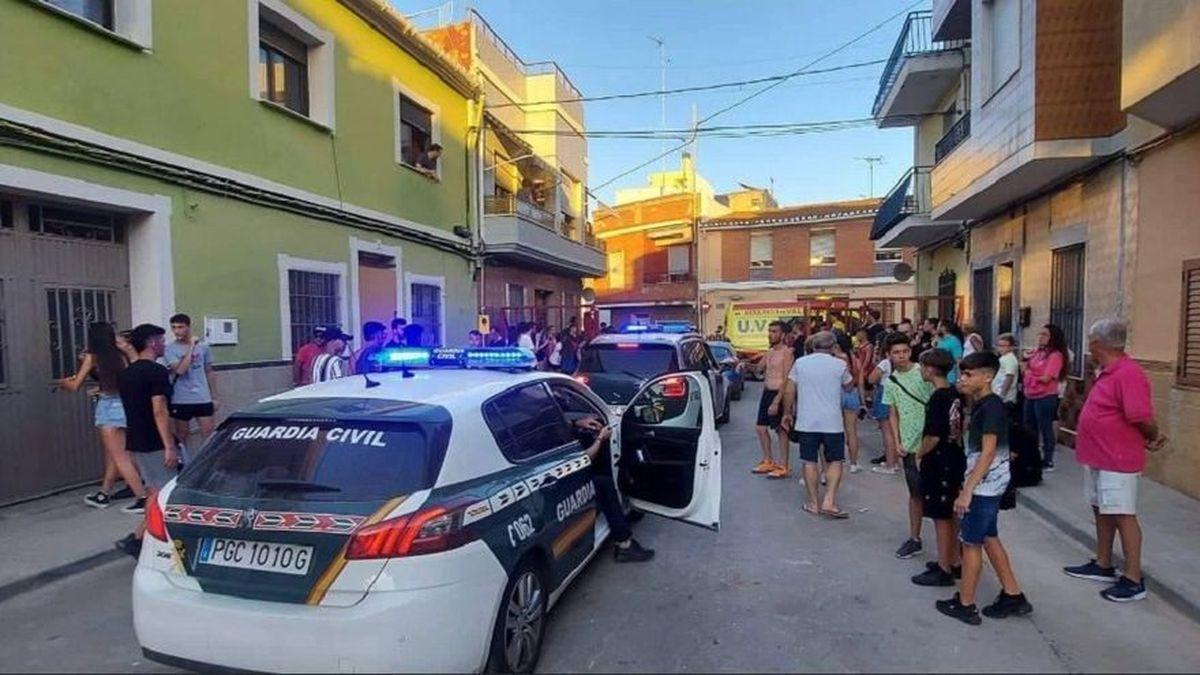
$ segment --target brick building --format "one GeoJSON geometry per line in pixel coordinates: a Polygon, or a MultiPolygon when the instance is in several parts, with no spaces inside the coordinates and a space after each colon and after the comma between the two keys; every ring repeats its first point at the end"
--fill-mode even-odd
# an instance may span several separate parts
{"type": "Polygon", "coordinates": [[[845,300],[912,297],[913,283],[896,281],[894,270],[899,262],[912,262],[912,252],[900,249],[876,249],[869,236],[879,202],[876,198],[743,211],[703,220],[699,226],[699,288],[702,300],[701,328],[708,333],[722,323],[731,307],[739,304],[786,303],[825,300],[845,300]]]}

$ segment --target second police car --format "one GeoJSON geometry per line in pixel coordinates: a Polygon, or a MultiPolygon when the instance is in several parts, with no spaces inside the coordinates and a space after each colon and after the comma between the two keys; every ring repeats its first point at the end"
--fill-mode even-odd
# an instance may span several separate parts
{"type": "Polygon", "coordinates": [[[406,366],[403,371],[352,377],[297,389],[243,409],[225,421],[193,463],[149,503],[147,533],[133,582],[134,622],[138,640],[148,658],[189,668],[221,667],[271,671],[532,671],[540,653],[546,616],[568,584],[602,547],[609,528],[596,503],[589,458],[571,430],[571,421],[591,416],[612,427],[610,469],[632,507],[713,529],[720,525],[720,446],[707,379],[697,373],[670,374],[647,381],[618,419],[596,395],[568,376],[527,370],[533,355],[523,350],[403,350],[385,353],[387,361],[406,366]]]}

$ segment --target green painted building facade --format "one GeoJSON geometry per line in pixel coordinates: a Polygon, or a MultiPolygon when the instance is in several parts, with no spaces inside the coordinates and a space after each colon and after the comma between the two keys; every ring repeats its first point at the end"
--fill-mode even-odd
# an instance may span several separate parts
{"type": "Polygon", "coordinates": [[[356,336],[363,321],[404,317],[426,325],[426,343],[459,344],[476,320],[470,197],[473,160],[468,131],[478,110],[476,91],[465,74],[444,59],[381,0],[115,0],[103,1],[11,0],[0,4],[0,409],[0,502],[96,477],[100,458],[82,397],[45,394],[46,387],[84,345],[80,327],[90,320],[113,319],[123,328],[146,320],[163,325],[174,312],[186,312],[210,331],[226,409],[291,384],[291,348],[312,323],[332,319],[356,336]],[[62,447],[57,461],[21,462],[14,449],[32,444],[62,447]],[[61,409],[75,406],[69,430],[47,435],[61,409]],[[275,48],[304,69],[288,71],[263,55],[275,48]],[[435,142],[444,148],[435,166],[413,154],[435,142]]]}

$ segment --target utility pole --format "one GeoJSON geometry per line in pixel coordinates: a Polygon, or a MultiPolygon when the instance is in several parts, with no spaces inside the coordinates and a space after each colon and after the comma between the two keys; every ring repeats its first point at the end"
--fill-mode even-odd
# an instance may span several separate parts
{"type": "MultiPolygon", "coordinates": [[[[650,40],[657,44],[659,53],[660,67],[660,103],[661,111],[660,130],[665,132],[666,128],[666,79],[667,59],[665,49],[665,41],[658,37],[652,36],[648,36],[650,40]]],[[[661,159],[660,164],[660,171],[665,173],[667,162],[666,154],[667,140],[664,138],[661,145],[664,155],[661,159]]],[[[662,190],[662,186],[660,186],[660,194],[662,190]]]]}
{"type": "Polygon", "coordinates": [[[856,159],[866,162],[869,170],[869,198],[874,198],[874,165],[877,163],[881,163],[884,161],[882,156],[864,156],[855,158],[856,159]]]}

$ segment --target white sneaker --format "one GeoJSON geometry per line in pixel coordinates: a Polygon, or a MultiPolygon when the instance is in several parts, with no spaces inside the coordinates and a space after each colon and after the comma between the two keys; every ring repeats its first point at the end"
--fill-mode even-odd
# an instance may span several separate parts
{"type": "Polygon", "coordinates": [[[871,471],[878,474],[887,475],[895,475],[900,471],[894,467],[888,467],[885,465],[872,466],[871,471]]]}
{"type": "Polygon", "coordinates": [[[850,463],[849,466],[849,473],[856,474],[862,471],[863,469],[861,465],[857,463],[850,463]]]}

